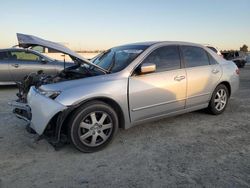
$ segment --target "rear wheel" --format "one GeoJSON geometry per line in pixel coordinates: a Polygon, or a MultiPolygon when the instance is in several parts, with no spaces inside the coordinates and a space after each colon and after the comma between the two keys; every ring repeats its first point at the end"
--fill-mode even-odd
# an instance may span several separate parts
{"type": "Polygon", "coordinates": [[[87,103],[82,106],[74,112],[69,122],[69,132],[68,130],[69,137],[73,145],[79,150],[83,152],[94,152],[102,149],[111,142],[118,129],[118,119],[117,115],[113,109],[113,108],[106,104],[100,101],[93,101],[88,103],[87,103]]]}
{"type": "Polygon", "coordinates": [[[229,94],[227,87],[225,85],[221,84],[222,85],[218,85],[214,91],[208,107],[208,109],[212,114],[217,115],[223,113],[226,108],[228,102],[229,94]]]}

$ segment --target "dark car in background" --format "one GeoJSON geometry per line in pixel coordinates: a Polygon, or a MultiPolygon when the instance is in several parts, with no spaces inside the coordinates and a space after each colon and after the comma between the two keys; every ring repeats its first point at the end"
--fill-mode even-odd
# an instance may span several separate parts
{"type": "Polygon", "coordinates": [[[233,61],[239,68],[244,68],[245,65],[247,61],[247,57],[246,53],[245,53],[241,51],[225,51],[227,52],[222,52],[223,57],[227,60],[233,61]]]}
{"type": "Polygon", "coordinates": [[[6,49],[0,49],[0,85],[7,85],[14,84],[17,82],[22,81],[25,76],[42,70],[45,74],[52,75],[56,74],[61,71],[66,67],[68,67],[74,65],[73,63],[69,62],[64,62],[55,60],[48,57],[36,51],[30,49],[22,48],[10,48],[6,49]]]}

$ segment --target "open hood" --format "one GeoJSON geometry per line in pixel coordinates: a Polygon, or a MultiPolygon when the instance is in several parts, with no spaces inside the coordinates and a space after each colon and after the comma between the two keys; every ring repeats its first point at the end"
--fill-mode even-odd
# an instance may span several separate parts
{"type": "Polygon", "coordinates": [[[23,48],[28,48],[34,46],[41,46],[49,48],[65,54],[69,55],[73,60],[91,65],[97,68],[102,71],[102,72],[107,73],[108,71],[99,66],[92,63],[92,62],[85,58],[73,51],[63,45],[59,44],[60,43],[53,42],[46,40],[40,38],[35,36],[25,34],[17,33],[18,45],[23,48]]]}

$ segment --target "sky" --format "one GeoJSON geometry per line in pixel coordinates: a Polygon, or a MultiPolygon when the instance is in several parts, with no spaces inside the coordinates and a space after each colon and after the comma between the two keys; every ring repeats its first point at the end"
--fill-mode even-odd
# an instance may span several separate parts
{"type": "Polygon", "coordinates": [[[0,0],[0,48],[5,48],[17,44],[16,33],[21,33],[35,35],[51,41],[65,43],[71,48],[75,50],[101,50],[110,48],[114,46],[129,43],[144,41],[185,41],[213,45],[221,49],[237,49],[244,44],[250,46],[250,0],[145,0],[60,0],[11,0],[0,0]]]}

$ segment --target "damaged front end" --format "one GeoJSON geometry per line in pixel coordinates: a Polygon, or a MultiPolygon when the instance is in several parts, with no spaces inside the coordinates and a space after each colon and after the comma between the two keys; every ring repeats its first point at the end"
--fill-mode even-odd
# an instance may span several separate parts
{"type": "Polygon", "coordinates": [[[16,84],[18,88],[18,93],[16,94],[18,98],[15,100],[8,103],[9,105],[13,107],[13,113],[19,118],[24,120],[30,123],[31,117],[32,119],[31,110],[28,104],[27,103],[27,97],[30,87],[33,85],[37,87],[39,87],[41,84],[42,79],[41,78],[42,72],[38,72],[37,74],[31,73],[33,74],[28,75],[24,78],[22,82],[16,82],[16,84]]]}
{"type": "Polygon", "coordinates": [[[82,57],[78,54],[72,51],[66,47],[60,44],[48,41],[31,35],[17,34],[19,46],[27,48],[33,46],[42,46],[50,48],[56,50],[65,54],[69,55],[75,63],[75,65],[64,69],[64,70],[57,74],[53,76],[47,75],[42,71],[38,71],[37,73],[32,73],[26,76],[25,77],[22,82],[18,82],[17,85],[19,90],[17,94],[18,99],[9,103],[13,108],[13,111],[16,116],[28,122],[28,128],[39,135],[49,137],[49,141],[54,145],[58,144],[62,135],[61,132],[63,123],[70,112],[75,109],[75,106],[69,107],[62,104],[55,100],[58,95],[60,95],[61,91],[45,91],[41,89],[43,85],[52,84],[65,81],[75,80],[107,73],[108,71],[94,64],[90,61],[82,57]]]}
{"type": "Polygon", "coordinates": [[[19,83],[18,88],[19,86],[18,99],[15,101],[13,101],[9,104],[14,108],[13,113],[19,118],[24,120],[28,122],[26,129],[31,133],[36,133],[41,137],[47,138],[50,143],[54,146],[60,144],[61,134],[61,129],[65,119],[69,113],[73,108],[65,106],[61,104],[53,99],[53,95],[49,96],[44,95],[39,89],[40,84],[36,83],[36,86],[25,85],[24,83],[19,83]]]}
{"type": "Polygon", "coordinates": [[[94,76],[94,74],[90,74],[80,65],[76,66],[70,67],[64,70],[58,74],[54,76],[45,75],[41,70],[35,74],[28,75],[24,78],[22,82],[17,83],[18,89],[17,100],[13,101],[9,103],[13,108],[13,113],[19,118],[24,120],[28,122],[27,130],[32,133],[36,133],[41,136],[46,137],[50,143],[54,146],[58,145],[63,136],[61,133],[63,124],[66,118],[70,112],[76,108],[75,106],[69,107],[65,106],[54,100],[60,93],[60,91],[43,91],[39,86],[50,84],[66,81],[84,78],[87,77],[94,76]]]}

